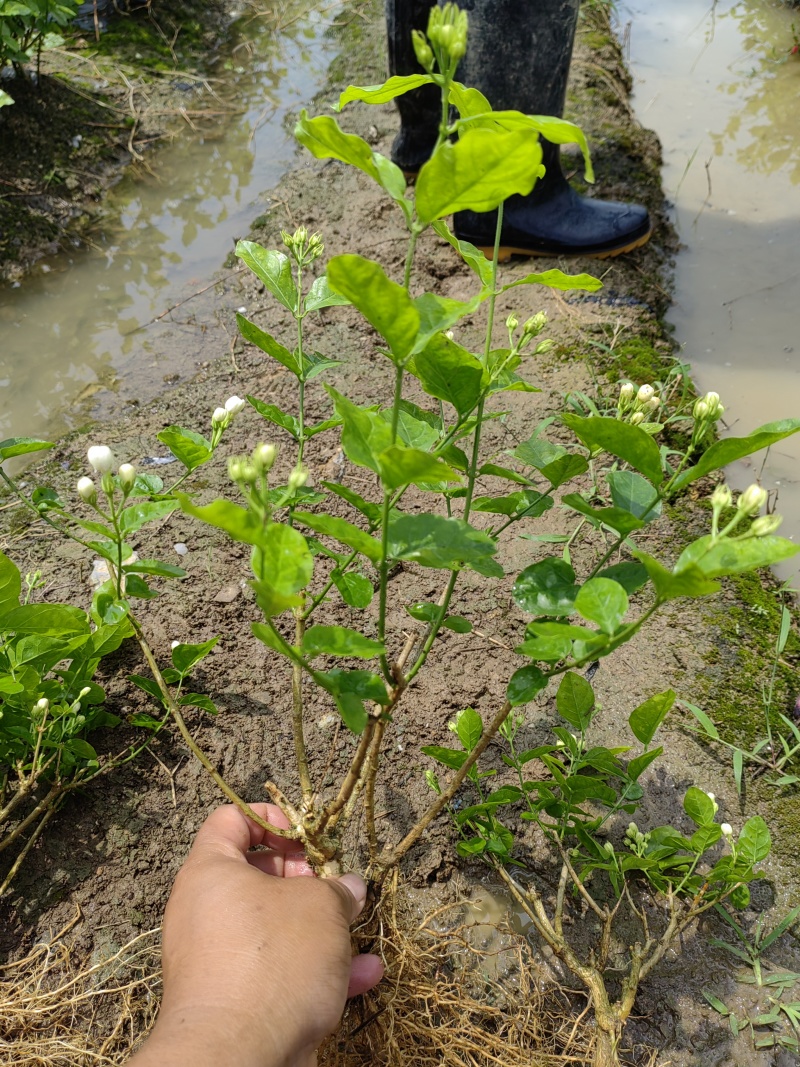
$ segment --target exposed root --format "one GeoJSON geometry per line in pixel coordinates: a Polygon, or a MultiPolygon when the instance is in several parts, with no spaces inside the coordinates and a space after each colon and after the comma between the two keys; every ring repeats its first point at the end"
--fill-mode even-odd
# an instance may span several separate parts
{"type": "Polygon", "coordinates": [[[79,920],[80,915],[49,941],[37,943],[26,957],[0,968],[0,1063],[19,1067],[101,1067],[123,1063],[139,1040],[150,1030],[157,1010],[161,984],[158,930],[145,932],[97,963],[76,965],[65,937],[79,920]]]}
{"type": "Polygon", "coordinates": [[[378,988],[349,1005],[339,1031],[319,1051],[319,1067],[545,1067],[591,1063],[592,1033],[575,1014],[574,998],[531,968],[530,950],[525,941],[502,925],[480,924],[480,937],[464,903],[446,906],[420,920],[414,916],[414,907],[394,880],[356,934],[360,947],[383,955],[387,975],[378,988]]]}

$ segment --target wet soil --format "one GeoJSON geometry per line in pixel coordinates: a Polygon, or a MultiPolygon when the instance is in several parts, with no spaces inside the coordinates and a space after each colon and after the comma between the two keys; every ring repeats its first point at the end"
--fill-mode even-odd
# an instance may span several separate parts
{"type": "Polygon", "coordinates": [[[232,17],[222,0],[182,0],[169,8],[158,2],[110,16],[96,40],[94,31],[76,27],[67,34],[63,46],[42,54],[39,72],[28,67],[27,74],[4,78],[2,84],[15,103],[0,110],[0,281],[19,278],[41,257],[83,243],[102,212],[104,194],[130,164],[142,164],[149,149],[185,123],[203,121],[198,113],[216,108],[206,77],[222,44],[231,34],[232,17]]]}
{"type": "MultiPolygon", "coordinates": [[[[628,79],[605,23],[586,19],[576,54],[569,107],[594,146],[597,194],[646,201],[658,225],[650,245],[628,257],[603,263],[537,261],[537,268],[599,271],[605,286],[596,300],[526,287],[511,290],[498,309],[499,324],[512,309],[522,319],[543,308],[550,315],[556,352],[525,369],[540,394],[505,394],[506,417],[489,425],[486,456],[497,456],[563,406],[565,393],[611,391],[617,377],[656,380],[669,364],[671,348],[660,321],[669,299],[667,271],[675,240],[663,213],[657,139],[635,122],[627,103],[628,79]]],[[[0,908],[2,951],[14,955],[82,909],[75,951],[96,954],[159,922],[173,877],[198,827],[220,795],[175,733],[161,738],[150,756],[89,787],[59,813],[0,908]]],[[[248,586],[248,551],[178,513],[139,537],[135,549],[185,566],[189,576],[142,606],[140,618],[161,663],[168,660],[171,640],[221,639],[192,680],[220,706],[219,717],[193,716],[190,725],[196,738],[237,792],[261,800],[266,778],[295,796],[288,673],[250,632],[258,613],[248,586]],[[180,558],[172,547],[182,542],[190,551],[180,558]]],[[[769,578],[750,585],[730,582],[714,600],[671,607],[614,656],[603,662],[593,682],[603,709],[597,723],[597,741],[623,743],[625,718],[641,700],[670,686],[743,731],[753,730],[777,612],[769,578]]],[[[526,621],[510,599],[511,577],[491,583],[466,571],[451,606],[474,624],[472,635],[445,634],[398,710],[384,760],[378,805],[381,839],[396,841],[429,800],[420,745],[449,742],[448,720],[465,705],[491,716],[519,659],[511,652],[526,621]]],[[[659,1062],[681,1065],[787,1064],[781,1053],[754,1053],[745,1034],[734,1043],[729,1027],[700,999],[705,986],[724,999],[741,993],[728,955],[707,945],[722,930],[710,919],[671,952],[641,990],[630,1040],[662,1050],[659,1062]]],[[[86,434],[71,435],[25,477],[45,480],[67,494],[85,469],[85,448],[100,440],[137,465],[165,454],[154,435],[169,423],[204,430],[213,408],[234,392],[294,409],[295,380],[240,341],[193,380],[133,414],[121,411],[86,434]]],[[[355,249],[397,274],[405,255],[401,218],[360,173],[299,154],[297,166],[271,196],[273,207],[252,236],[271,248],[280,244],[280,229],[302,224],[322,232],[328,255],[355,249]]],[[[797,891],[792,814],[774,790],[755,786],[740,803],[725,756],[697,744],[678,711],[662,731],[666,752],[651,777],[643,823],[681,820],[681,797],[690,783],[714,791],[730,823],[760,810],[779,833],[778,846],[743,921],[750,926],[762,910],[783,910],[797,891]]],[[[309,327],[311,345],[344,363],[325,378],[359,403],[388,395],[389,369],[376,350],[376,336],[352,309],[332,308],[309,327]]],[[[23,571],[40,568],[46,579],[44,598],[89,604],[91,559],[9,510],[3,548],[23,571]]],[[[314,110],[322,113],[347,81],[376,82],[383,76],[379,2],[348,6],[339,26],[344,52],[314,110]]],[[[449,825],[441,819],[405,859],[405,881],[442,899],[460,870],[460,884],[485,882],[484,869],[457,861],[449,825]]],[[[312,778],[322,794],[333,787],[346,765],[354,740],[338,728],[330,706],[309,689],[307,711],[312,778]]],[[[424,235],[415,263],[412,287],[462,299],[472,290],[468,270],[436,236],[424,235]]],[[[641,547],[668,560],[708,525],[701,487],[640,538],[641,547]]],[[[439,596],[442,576],[402,566],[390,582],[390,652],[397,654],[412,623],[403,605],[439,596]]],[[[291,321],[248,275],[220,280],[232,333],[234,309],[241,307],[279,338],[289,337],[291,321]]],[[[102,666],[109,708],[125,717],[150,705],[125,679],[130,672],[147,673],[137,650],[129,645],[102,666]]],[[[371,476],[349,465],[331,436],[314,437],[307,459],[313,480],[341,480],[369,498],[376,492],[371,476]]],[[[398,122],[391,107],[347,110],[342,123],[387,153],[398,122]]],[[[225,453],[240,454],[278,433],[247,409],[226,436],[225,453]]],[[[498,554],[509,576],[548,553],[548,546],[509,536],[498,554]]],[[[526,709],[525,743],[541,743],[554,716],[553,697],[546,694],[526,709]]],[[[229,491],[223,463],[200,471],[193,484],[203,502],[229,491]]],[[[320,619],[371,630],[375,612],[358,613],[337,603],[324,606],[320,619]]],[[[799,648],[792,643],[779,674],[778,700],[789,701],[799,648]]],[[[566,533],[572,527],[567,513],[555,509],[524,532],[566,533]]],[[[318,379],[307,388],[309,418],[321,421],[331,409],[318,379]]],[[[596,556],[596,541],[576,544],[573,560],[580,576],[596,556]]],[[[477,344],[484,322],[479,314],[458,327],[459,341],[477,344]]],[[[789,942],[775,948],[775,961],[797,970],[800,961],[789,942]]],[[[93,739],[104,750],[120,748],[125,729],[93,739]]],[[[502,269],[506,283],[530,271],[530,264],[517,261],[502,269]]],[[[354,837],[345,860],[359,867],[364,856],[354,837]]],[[[277,464],[285,476],[293,462],[286,447],[277,464]]],[[[408,498],[409,507],[424,507],[420,492],[408,498]]]]}

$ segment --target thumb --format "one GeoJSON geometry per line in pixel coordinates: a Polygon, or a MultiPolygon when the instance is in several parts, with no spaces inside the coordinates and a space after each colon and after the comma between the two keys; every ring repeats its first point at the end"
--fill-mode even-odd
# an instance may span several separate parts
{"type": "Polygon", "coordinates": [[[348,925],[353,922],[363,909],[366,900],[367,890],[366,882],[357,874],[349,873],[337,878],[332,878],[325,880],[325,884],[335,891],[340,900],[348,925]]]}

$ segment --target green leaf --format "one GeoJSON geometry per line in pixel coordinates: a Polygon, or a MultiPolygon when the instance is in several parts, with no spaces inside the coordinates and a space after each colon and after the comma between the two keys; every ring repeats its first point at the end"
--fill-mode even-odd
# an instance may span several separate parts
{"type": "Polygon", "coordinates": [[[421,751],[438,762],[452,769],[456,770],[460,769],[467,757],[468,753],[440,746],[433,745],[431,746],[423,746],[421,751]]]}
{"type": "Polygon", "coordinates": [[[714,821],[715,812],[713,800],[703,791],[693,786],[688,789],[684,798],[683,807],[687,814],[698,827],[706,827],[714,821]]]}
{"type": "Polygon", "coordinates": [[[438,616],[441,610],[439,606],[432,603],[419,602],[410,606],[406,606],[406,610],[411,617],[418,621],[426,623],[432,623],[438,616]]]}
{"type": "Polygon", "coordinates": [[[705,596],[719,591],[719,583],[708,579],[696,566],[687,567],[679,574],[674,574],[663,567],[657,560],[640,550],[635,550],[634,554],[644,566],[656,590],[660,601],[665,602],[682,596],[695,597],[705,596]]]}
{"type": "Polygon", "coordinates": [[[78,608],[59,604],[23,604],[0,614],[0,632],[22,634],[60,635],[69,636],[89,633],[89,621],[85,612],[78,608]]]}
{"type": "Polygon", "coordinates": [[[743,884],[734,888],[728,898],[729,901],[735,909],[743,910],[749,906],[751,897],[750,891],[747,885],[743,884]]]}
{"type": "Polygon", "coordinates": [[[469,242],[459,240],[444,221],[433,221],[432,228],[436,234],[451,245],[479,278],[484,289],[492,288],[492,266],[490,261],[486,258],[485,254],[469,242]]]}
{"type": "Polygon", "coordinates": [[[293,515],[293,519],[318,533],[327,535],[365,556],[375,564],[379,564],[381,559],[381,545],[379,541],[357,527],[343,519],[328,515],[319,515],[307,512],[295,511],[293,515]]]}
{"type": "Polygon", "coordinates": [[[703,826],[694,833],[690,839],[690,847],[696,853],[701,855],[719,841],[722,836],[722,832],[719,824],[711,822],[709,825],[703,826]]]}
{"type": "Polygon", "coordinates": [[[380,520],[381,510],[380,506],[369,502],[353,490],[335,482],[321,481],[320,484],[358,510],[373,524],[377,524],[380,520]]]}
{"type": "Polygon", "coordinates": [[[553,498],[535,490],[522,490],[500,497],[478,497],[473,500],[473,511],[510,516],[518,516],[539,517],[553,506],[554,502],[553,498]]]}
{"type": "Polygon", "coordinates": [[[497,549],[495,541],[487,534],[476,529],[463,520],[431,514],[419,514],[411,515],[395,514],[390,518],[388,533],[388,550],[391,558],[415,561],[423,566],[435,568],[454,569],[467,566],[488,577],[501,576],[503,571],[493,557],[497,549]]]}
{"type": "Polygon", "coordinates": [[[715,442],[703,455],[696,465],[683,471],[675,480],[672,487],[672,492],[678,492],[696,480],[737,460],[752,454],[800,431],[800,419],[786,419],[763,425],[744,438],[729,437],[715,442]]]}
{"type": "Polygon", "coordinates": [[[191,472],[203,464],[210,458],[212,451],[210,443],[201,435],[176,425],[171,425],[157,434],[157,438],[168,447],[171,453],[191,472]]]}
{"type": "Polygon", "coordinates": [[[251,629],[255,636],[267,647],[283,656],[289,655],[286,648],[281,642],[273,627],[259,622],[251,622],[251,629]]]}
{"type": "Polygon", "coordinates": [[[344,306],[349,304],[348,299],[332,290],[325,274],[316,278],[305,298],[304,309],[307,312],[318,310],[331,306],[344,306]]]}
{"type": "Polygon", "coordinates": [[[414,484],[422,487],[461,480],[459,475],[444,461],[418,449],[396,445],[388,448],[379,455],[378,460],[381,477],[385,485],[390,489],[396,489],[407,484],[414,484]]]}
{"type": "Polygon", "coordinates": [[[433,78],[429,75],[420,73],[402,76],[394,76],[379,85],[359,86],[351,85],[340,94],[339,100],[333,109],[340,112],[350,101],[360,101],[370,104],[379,104],[386,103],[420,86],[433,83],[433,78]]]}
{"type": "Polygon", "coordinates": [[[327,272],[329,283],[335,291],[347,297],[351,302],[386,341],[397,361],[404,361],[412,350],[420,325],[420,316],[406,289],[389,279],[380,264],[355,254],[347,254],[333,257],[328,263],[327,272]]]}
{"type": "Polygon", "coordinates": [[[235,253],[265,285],[284,307],[291,311],[295,310],[297,303],[297,293],[293,277],[292,266],[288,256],[281,252],[269,250],[254,242],[240,241],[236,244],[235,253]]]}
{"type": "Polygon", "coordinates": [[[265,530],[262,520],[253,512],[227,500],[220,498],[207,505],[195,506],[186,494],[176,493],[182,510],[208,524],[222,530],[235,540],[253,545],[259,545],[264,538],[265,530]]]}
{"type": "Polygon", "coordinates": [[[187,674],[192,668],[204,659],[219,640],[219,635],[205,642],[197,644],[182,643],[175,646],[172,650],[172,661],[175,668],[182,676],[187,674]]]}
{"type": "Polygon", "coordinates": [[[593,709],[595,705],[595,696],[591,685],[583,676],[571,671],[564,674],[558,689],[556,699],[557,710],[561,717],[575,728],[584,731],[591,721],[593,709]]]}
{"type": "Polygon", "coordinates": [[[657,486],[663,481],[660,450],[652,437],[640,428],[611,417],[582,417],[569,412],[560,416],[564,422],[590,450],[593,455],[605,451],[623,460],[657,486]]]}
{"type": "Polygon", "coordinates": [[[295,416],[284,412],[275,405],[266,403],[248,394],[246,399],[257,412],[270,422],[286,430],[295,440],[299,440],[299,421],[295,416]]]}
{"type": "Polygon", "coordinates": [[[82,739],[78,738],[71,738],[66,743],[66,747],[74,756],[92,763],[97,763],[97,754],[95,750],[89,743],[82,739]]]}
{"type": "Polygon", "coordinates": [[[334,695],[335,702],[345,724],[351,732],[357,735],[363,733],[368,721],[368,714],[361,699],[353,693],[343,692],[334,695]]]}
{"type": "Polygon", "coordinates": [[[343,422],[342,437],[342,446],[348,458],[354,463],[380,473],[379,455],[392,446],[391,428],[377,412],[360,408],[330,386],[326,386],[327,391],[333,400],[336,412],[343,422]]]}
{"type": "Polygon", "coordinates": [[[747,820],[739,835],[736,848],[737,854],[737,862],[744,862],[750,867],[762,861],[768,856],[771,848],[771,839],[768,827],[761,816],[755,816],[747,820]]]}
{"type": "Polygon", "coordinates": [[[575,607],[582,617],[597,624],[604,633],[611,634],[615,633],[628,609],[629,604],[628,597],[623,587],[617,582],[607,578],[596,577],[586,582],[579,591],[575,599],[575,607]]]}
{"type": "Polygon", "coordinates": [[[385,706],[389,701],[385,683],[381,677],[371,672],[364,670],[348,670],[335,668],[318,676],[320,682],[332,693],[351,693],[363,699],[385,706]]]}
{"type": "Polygon", "coordinates": [[[242,314],[237,312],[236,319],[242,337],[265,353],[269,355],[299,378],[303,377],[303,369],[296,355],[283,346],[268,333],[249,320],[242,314]]]}
{"type": "Polygon", "coordinates": [[[164,518],[171,514],[178,506],[177,500],[162,500],[158,501],[136,503],[124,509],[119,518],[119,525],[122,536],[126,537],[140,529],[144,525],[164,518]]]}
{"type": "Polygon", "coordinates": [[[455,615],[445,617],[442,624],[444,628],[456,633],[461,634],[471,633],[473,629],[472,623],[467,619],[461,616],[455,615]]]}
{"type": "Polygon", "coordinates": [[[0,441],[0,462],[10,458],[39,451],[52,449],[54,445],[53,443],[26,437],[18,437],[14,438],[10,438],[0,441]]]}
{"type": "Polygon", "coordinates": [[[650,744],[657,730],[674,704],[676,697],[675,692],[670,689],[649,698],[635,709],[629,717],[629,726],[636,737],[646,748],[650,744]]]}
{"type": "Polygon", "coordinates": [[[164,696],[155,680],[150,678],[134,674],[129,676],[129,681],[148,694],[160,705],[165,706],[164,696]]]}
{"type": "Polygon", "coordinates": [[[296,529],[285,524],[271,523],[263,533],[259,545],[254,549],[252,565],[261,587],[267,586],[281,598],[291,598],[310,581],[313,571],[313,556],[303,535],[296,529]]]}
{"type": "Polygon", "coordinates": [[[556,489],[567,482],[585,473],[589,467],[587,459],[579,454],[566,454],[538,468],[543,476],[549,481],[552,489],[556,489]]]}
{"type": "Polygon", "coordinates": [[[530,273],[524,277],[502,286],[499,292],[505,292],[517,286],[524,285],[538,284],[563,291],[580,290],[595,292],[603,288],[602,281],[590,274],[568,275],[557,269],[552,269],[541,273],[530,273]]]}
{"type": "Polygon", "coordinates": [[[369,606],[373,598],[374,592],[372,582],[363,575],[349,572],[342,572],[336,569],[331,576],[344,602],[354,608],[363,609],[369,606]]]}
{"type": "Polygon", "coordinates": [[[742,540],[718,539],[715,544],[710,534],[690,544],[681,554],[675,566],[675,574],[682,574],[685,570],[698,571],[708,579],[746,572],[771,565],[794,556],[800,551],[800,546],[782,537],[770,536],[749,538],[742,540]]]}
{"type": "Polygon", "coordinates": [[[648,582],[648,572],[641,563],[623,562],[604,569],[598,573],[598,577],[608,578],[620,584],[629,596],[641,589],[648,582]]]}
{"type": "Polygon", "coordinates": [[[629,780],[637,781],[646,768],[663,753],[663,747],[657,747],[642,754],[629,761],[626,769],[629,780]]]}
{"type": "Polygon", "coordinates": [[[533,665],[530,665],[519,669],[513,674],[507,686],[506,695],[508,701],[513,707],[530,702],[547,686],[549,679],[543,672],[533,665]]]}
{"type": "Polygon", "coordinates": [[[301,648],[304,655],[310,659],[322,654],[340,656],[349,656],[366,659],[385,654],[385,645],[381,642],[370,639],[357,631],[340,626],[314,625],[304,635],[301,648]]]}
{"type": "Polygon", "coordinates": [[[492,211],[503,201],[513,194],[528,195],[542,172],[542,151],[537,137],[527,129],[504,134],[477,129],[465,132],[456,143],[445,142],[421,168],[416,183],[416,211],[421,222],[428,223],[463,209],[484,212],[492,211]]]}
{"type": "Polygon", "coordinates": [[[196,707],[212,715],[217,715],[219,710],[213,701],[206,694],[192,693],[188,693],[179,700],[179,706],[196,707]]]}
{"type": "Polygon", "coordinates": [[[658,492],[647,479],[632,471],[613,471],[606,475],[613,503],[616,507],[629,512],[637,518],[649,523],[659,516],[662,510],[658,492]]]}
{"type": "Polygon", "coordinates": [[[0,551],[0,617],[6,612],[18,606],[21,589],[21,578],[19,570],[11,560],[0,551]]]}
{"type": "Polygon", "coordinates": [[[570,637],[565,635],[555,635],[546,637],[535,637],[527,640],[514,649],[517,654],[527,656],[534,660],[549,662],[556,662],[568,657],[572,649],[572,641],[570,637]]]}
{"type": "Polygon", "coordinates": [[[465,708],[457,714],[455,720],[455,732],[466,752],[470,754],[482,737],[483,731],[483,723],[479,714],[473,708],[465,708]]]}
{"type": "Polygon", "coordinates": [[[513,599],[522,610],[531,614],[560,615],[568,615],[572,613],[578,589],[575,583],[575,574],[572,568],[560,557],[550,557],[523,570],[515,581],[512,590],[513,599]]]}
{"type": "Polygon", "coordinates": [[[562,497],[562,503],[568,507],[587,517],[596,528],[601,524],[605,525],[624,537],[641,528],[645,525],[644,521],[636,517],[626,510],[615,507],[609,507],[595,508],[590,505],[578,494],[568,494],[562,497]]]}
{"type": "Polygon", "coordinates": [[[414,298],[413,303],[420,316],[420,326],[414,345],[413,353],[416,353],[424,349],[434,336],[449,329],[468,315],[472,314],[480,305],[482,298],[480,292],[467,303],[428,292],[414,298]]]}
{"type": "Polygon", "coordinates": [[[126,595],[143,599],[151,599],[156,598],[159,594],[151,588],[142,578],[135,574],[128,574],[126,577],[124,590],[126,595]]]}
{"type": "Polygon", "coordinates": [[[123,572],[126,574],[134,573],[145,574],[168,578],[175,578],[177,579],[186,577],[187,573],[184,569],[176,565],[170,564],[157,560],[152,560],[144,559],[123,565],[123,572]]]}
{"type": "Polygon", "coordinates": [[[479,359],[462,346],[440,334],[431,339],[424,349],[416,354],[407,369],[417,378],[427,394],[452,405],[461,416],[466,415],[478,404],[483,386],[484,370],[479,359]]]}
{"type": "Polygon", "coordinates": [[[486,463],[480,467],[478,474],[482,476],[492,476],[506,479],[523,486],[532,487],[534,483],[528,478],[511,469],[491,463],[486,463]]]}

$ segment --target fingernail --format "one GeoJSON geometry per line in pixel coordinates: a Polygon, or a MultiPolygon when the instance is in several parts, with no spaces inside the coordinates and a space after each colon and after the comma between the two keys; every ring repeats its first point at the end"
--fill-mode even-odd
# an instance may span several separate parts
{"type": "Polygon", "coordinates": [[[357,908],[355,915],[360,913],[366,901],[367,887],[363,879],[359,876],[351,872],[340,877],[338,881],[345,886],[354,899],[357,908]]]}

